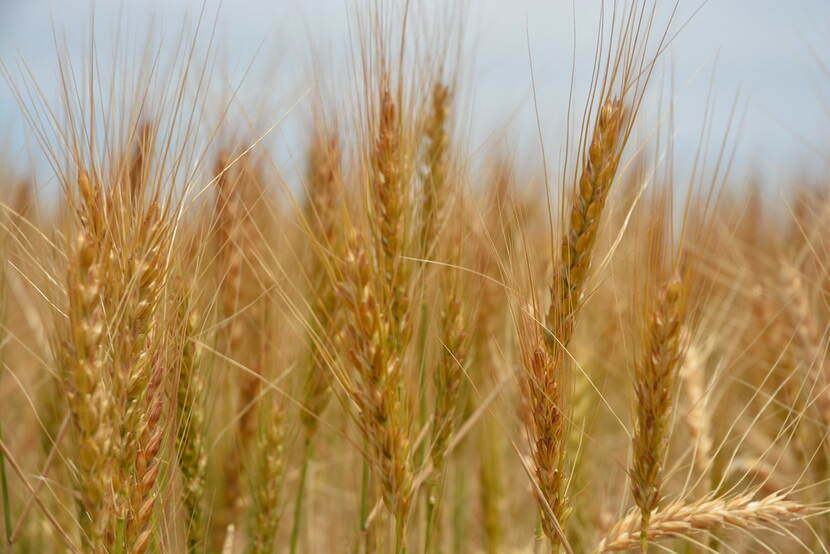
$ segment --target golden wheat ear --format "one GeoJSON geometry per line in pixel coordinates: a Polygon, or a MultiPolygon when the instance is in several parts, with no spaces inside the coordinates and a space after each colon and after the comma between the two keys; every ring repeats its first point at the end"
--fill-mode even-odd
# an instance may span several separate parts
{"type": "Polygon", "coordinates": [[[634,511],[617,523],[597,547],[596,552],[623,551],[638,549],[642,542],[641,534],[645,531],[648,542],[671,538],[692,538],[697,534],[730,528],[747,531],[775,528],[801,520],[813,513],[816,509],[787,499],[784,494],[776,493],[757,500],[751,494],[697,501],[687,504],[680,502],[673,503],[652,513],[648,524],[644,525],[639,511],[634,511]]]}
{"type": "Polygon", "coordinates": [[[682,342],[686,291],[681,277],[674,276],[660,287],[644,333],[645,343],[642,359],[635,365],[634,379],[636,424],[633,440],[632,466],[630,472],[632,495],[641,512],[642,534],[643,541],[647,540],[647,532],[651,512],[655,510],[660,500],[663,468],[668,443],[670,419],[677,373],[682,361],[685,349],[682,342]]]}

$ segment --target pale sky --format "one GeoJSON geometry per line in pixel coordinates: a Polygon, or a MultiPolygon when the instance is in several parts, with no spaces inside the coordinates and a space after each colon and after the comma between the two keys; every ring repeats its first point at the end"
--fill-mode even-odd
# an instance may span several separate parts
{"type": "MultiPolygon", "coordinates": [[[[741,123],[736,164],[739,169],[752,168],[765,174],[783,173],[798,165],[813,169],[830,159],[826,146],[830,121],[830,75],[822,68],[830,66],[830,0],[708,0],[694,16],[665,54],[661,73],[652,83],[652,92],[657,94],[673,72],[676,149],[681,162],[693,156],[710,98],[713,103],[710,143],[719,145],[737,98],[737,110],[732,124],[741,123]]],[[[469,142],[475,146],[507,132],[514,144],[538,146],[531,100],[530,58],[534,66],[541,119],[547,148],[555,150],[565,116],[572,58],[583,71],[577,73],[576,90],[583,86],[591,64],[598,0],[466,0],[467,38],[476,45],[467,58],[464,113],[469,123],[469,142]]],[[[207,12],[219,14],[218,43],[222,58],[241,72],[256,55],[259,67],[279,61],[276,95],[289,104],[302,88],[312,43],[318,51],[344,52],[348,46],[349,8],[366,0],[227,0],[223,3],[207,0],[207,12]]],[[[72,57],[82,54],[81,44],[88,35],[92,2],[68,0],[0,0],[0,59],[12,67],[21,58],[48,93],[54,82],[55,57],[51,23],[70,40],[72,57]]],[[[128,21],[132,34],[139,35],[154,21],[162,36],[175,35],[186,12],[195,20],[203,0],[149,0],[129,2],[97,0],[94,4],[99,47],[104,49],[117,21],[128,21]]],[[[7,144],[20,160],[33,144],[6,82],[0,83],[0,143],[7,144]]],[[[678,21],[683,21],[700,6],[700,0],[682,0],[678,21]]],[[[429,5],[448,0],[420,0],[429,5]]],[[[250,77],[246,84],[254,85],[256,77],[250,77]]]]}

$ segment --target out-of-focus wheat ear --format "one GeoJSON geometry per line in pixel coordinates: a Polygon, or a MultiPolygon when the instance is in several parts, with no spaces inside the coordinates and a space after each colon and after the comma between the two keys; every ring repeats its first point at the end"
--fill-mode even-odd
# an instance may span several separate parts
{"type": "Polygon", "coordinates": [[[36,217],[37,199],[35,195],[35,182],[29,179],[21,179],[16,184],[14,190],[13,198],[11,202],[11,207],[14,213],[18,217],[32,221],[36,221],[36,217]]]}
{"type": "Polygon", "coordinates": [[[447,127],[449,122],[450,96],[449,88],[441,83],[436,83],[433,88],[431,99],[431,107],[424,134],[426,143],[424,164],[426,172],[423,179],[423,187],[421,211],[421,225],[419,241],[423,256],[428,256],[436,243],[437,230],[440,226],[446,200],[446,192],[448,173],[449,134],[447,127]]]}
{"type": "Polygon", "coordinates": [[[699,533],[731,528],[746,531],[772,529],[779,530],[782,525],[803,519],[816,512],[815,508],[789,500],[781,493],[776,493],[757,500],[749,493],[726,498],[705,499],[690,503],[674,502],[652,513],[648,524],[643,525],[641,511],[633,510],[615,525],[599,544],[596,551],[601,552],[634,550],[640,548],[642,542],[640,535],[645,530],[648,541],[677,538],[690,538],[699,533]]]}
{"type": "MultiPolygon", "coordinates": [[[[436,528],[437,509],[441,494],[441,481],[444,468],[444,454],[455,425],[457,415],[455,406],[461,399],[460,391],[461,379],[455,372],[462,372],[462,368],[448,366],[452,361],[446,350],[461,347],[464,340],[458,333],[463,319],[458,288],[458,275],[446,275],[456,269],[448,269],[441,276],[439,308],[441,323],[439,353],[432,375],[435,389],[433,415],[431,460],[433,473],[426,488],[425,536],[427,552],[433,550],[437,541],[436,528]],[[449,328],[455,325],[450,319],[457,319],[456,331],[449,328]]],[[[433,85],[422,138],[422,173],[419,206],[418,253],[425,259],[440,255],[445,241],[439,232],[451,201],[448,188],[449,140],[448,126],[449,122],[450,94],[447,85],[437,82],[433,85]]],[[[429,318],[429,305],[422,297],[419,348],[420,385],[418,395],[421,399],[421,424],[425,422],[428,412],[426,400],[428,382],[426,360],[426,328],[429,318]]],[[[458,265],[459,254],[457,244],[451,246],[445,263],[458,265]]],[[[466,355],[459,350],[458,355],[466,355]]]]}
{"type": "Polygon", "coordinates": [[[129,187],[130,198],[134,206],[138,205],[141,200],[143,200],[142,195],[146,187],[149,175],[152,156],[156,138],[156,128],[154,124],[150,122],[143,122],[137,130],[136,143],[129,159],[129,166],[127,176],[129,187]]]}
{"type": "MultiPolygon", "coordinates": [[[[426,547],[430,552],[435,547],[437,510],[441,491],[441,484],[446,463],[445,457],[462,409],[462,390],[465,380],[465,368],[467,361],[468,342],[459,271],[454,268],[445,268],[441,278],[440,301],[440,352],[436,363],[434,375],[435,399],[433,418],[432,445],[430,453],[433,473],[427,491],[427,512],[426,547]]],[[[460,256],[457,252],[448,263],[455,264],[459,261],[460,256]]],[[[450,246],[450,251],[457,251],[460,243],[456,242],[454,246],[450,246]]]]}
{"type": "Polygon", "coordinates": [[[306,207],[309,230],[321,245],[312,252],[310,273],[312,298],[308,342],[308,373],[305,379],[303,394],[303,407],[299,417],[304,428],[303,455],[295,501],[290,546],[290,553],[297,553],[302,522],[303,504],[307,491],[305,486],[308,469],[313,453],[313,444],[320,418],[328,405],[331,397],[331,376],[328,357],[337,334],[338,314],[337,294],[332,267],[342,248],[342,242],[338,233],[338,204],[341,200],[342,177],[341,172],[341,153],[337,134],[318,133],[312,142],[309,157],[308,179],[309,183],[308,203],[306,207]]]}
{"type": "Polygon", "coordinates": [[[794,333],[792,341],[796,355],[795,364],[805,368],[810,384],[810,389],[815,396],[815,405],[821,419],[826,425],[830,425],[830,377],[827,373],[827,339],[813,308],[814,301],[811,297],[803,273],[791,263],[784,263],[782,267],[782,282],[783,307],[787,322],[794,333]]]}
{"type": "Polygon", "coordinates": [[[272,299],[268,292],[273,276],[261,266],[266,246],[262,243],[262,237],[267,228],[262,216],[262,206],[267,200],[260,167],[249,154],[240,159],[238,191],[242,207],[238,248],[243,264],[241,268],[238,304],[239,309],[244,308],[244,314],[235,314],[234,319],[239,320],[240,329],[245,335],[242,339],[243,351],[230,351],[251,370],[240,374],[239,406],[242,411],[239,416],[239,436],[242,447],[254,443],[258,418],[257,413],[258,405],[256,401],[262,386],[262,373],[272,337],[266,329],[272,315],[272,299]]]}
{"type": "Polygon", "coordinates": [[[219,277],[221,316],[225,321],[220,334],[220,347],[225,355],[232,357],[241,349],[244,331],[241,319],[237,314],[242,303],[240,298],[242,286],[244,255],[241,246],[243,207],[240,191],[240,181],[238,165],[231,165],[231,157],[224,152],[218,156],[214,171],[216,182],[216,191],[215,218],[219,267],[219,277]]]}
{"type": "Polygon", "coordinates": [[[625,110],[621,99],[608,98],[601,107],[595,125],[592,137],[583,158],[581,172],[573,194],[572,205],[561,246],[561,261],[555,273],[551,293],[551,302],[547,318],[550,348],[556,349],[559,344],[567,346],[573,332],[575,314],[581,301],[583,287],[586,280],[602,215],[608,195],[616,174],[621,154],[625,124],[625,110]]]}
{"type": "MultiPolygon", "coordinates": [[[[218,332],[217,346],[225,356],[235,359],[242,347],[244,332],[241,319],[238,313],[242,304],[240,299],[242,284],[243,254],[240,247],[242,207],[239,191],[238,165],[231,165],[231,156],[226,152],[221,152],[217,158],[214,169],[216,193],[214,217],[216,225],[220,314],[223,324],[218,332]]],[[[241,456],[237,442],[236,426],[231,434],[231,449],[226,455],[223,471],[225,478],[222,483],[222,495],[212,520],[211,544],[214,549],[219,547],[225,539],[228,526],[236,523],[240,488],[241,456]]],[[[235,407],[234,397],[242,397],[237,380],[229,378],[232,372],[229,368],[220,382],[233,393],[224,396],[224,401],[235,407]]]]}
{"type": "Polygon", "coordinates": [[[713,443],[711,423],[708,403],[705,367],[705,362],[700,347],[689,340],[679,373],[682,383],[687,409],[684,419],[695,444],[694,463],[702,483],[708,483],[706,478],[711,467],[713,452],[713,443]]]}
{"type": "MultiPolygon", "coordinates": [[[[477,448],[482,454],[479,464],[479,480],[483,533],[488,554],[501,553],[506,521],[503,516],[503,507],[505,502],[503,465],[502,461],[504,444],[498,415],[495,411],[484,414],[477,435],[477,448]]],[[[494,358],[494,344],[503,338],[509,313],[507,298],[497,280],[481,279],[478,283],[472,328],[470,373],[475,382],[487,382],[497,371],[498,363],[494,358]]],[[[510,247],[512,217],[502,218],[504,213],[512,214],[513,173],[507,163],[499,163],[494,169],[492,178],[487,182],[485,227],[477,244],[475,254],[477,271],[484,275],[498,275],[498,260],[500,255],[506,255],[510,247]],[[496,243],[494,249],[488,243],[490,234],[496,243]]],[[[475,396],[470,394],[463,407],[465,417],[469,417],[476,409],[475,396]]]]}
{"type": "Polygon", "coordinates": [[[338,253],[341,241],[338,233],[337,208],[340,198],[341,178],[341,154],[336,134],[326,137],[320,135],[314,139],[309,157],[309,193],[308,218],[315,239],[321,242],[321,248],[313,253],[310,271],[313,289],[311,324],[315,336],[309,338],[310,364],[308,376],[305,385],[303,407],[300,418],[306,430],[307,441],[311,441],[317,429],[319,418],[329,403],[330,395],[330,373],[326,359],[326,346],[322,341],[336,335],[335,322],[337,303],[337,294],[332,272],[328,269],[332,264],[332,256],[338,253]]]}
{"type": "Polygon", "coordinates": [[[257,419],[257,399],[261,385],[261,357],[264,335],[259,323],[268,302],[258,264],[261,256],[258,251],[260,234],[255,207],[265,201],[258,168],[247,153],[231,162],[230,156],[224,153],[219,156],[215,169],[217,195],[215,207],[219,254],[219,274],[222,324],[218,340],[220,350],[235,363],[227,363],[228,374],[234,377],[224,383],[234,391],[237,423],[231,434],[232,447],[225,458],[222,500],[213,519],[212,545],[217,548],[227,526],[232,523],[236,524],[246,500],[248,489],[241,486],[246,456],[254,443],[257,419]],[[235,364],[240,364],[250,371],[239,371],[235,364]]]}
{"type": "Polygon", "coordinates": [[[206,421],[205,414],[205,370],[203,366],[200,350],[195,342],[200,325],[200,315],[190,301],[190,291],[186,291],[181,302],[179,315],[184,327],[180,368],[176,397],[176,443],[177,457],[182,479],[182,502],[185,517],[188,552],[194,554],[204,548],[204,528],[203,503],[207,464],[207,454],[205,446],[206,421]]]}
{"type": "Polygon", "coordinates": [[[460,280],[456,270],[450,269],[442,277],[440,323],[440,340],[442,352],[437,362],[434,377],[434,384],[436,391],[434,415],[433,446],[431,452],[434,469],[438,472],[443,468],[446,452],[457,421],[461,391],[463,384],[468,342],[465,317],[460,288],[460,280]]]}
{"type": "Polygon", "coordinates": [[[646,547],[650,515],[657,507],[660,501],[663,464],[668,444],[670,417],[677,373],[685,351],[682,339],[685,310],[686,287],[681,277],[676,275],[661,286],[656,295],[655,303],[644,330],[644,345],[641,359],[635,366],[634,378],[636,426],[633,438],[630,477],[633,498],[641,513],[643,551],[646,547]]]}
{"type": "Polygon", "coordinates": [[[255,515],[251,551],[255,554],[270,554],[276,550],[276,537],[282,512],[281,492],[284,476],[284,454],[285,426],[282,406],[269,394],[263,399],[266,404],[259,412],[261,421],[255,451],[255,461],[257,465],[256,486],[253,492],[255,515]]]}
{"type": "Polygon", "coordinates": [[[67,274],[68,314],[69,328],[59,356],[66,373],[67,394],[73,422],[77,432],[78,447],[75,462],[78,473],[78,483],[83,513],[81,521],[89,550],[97,554],[107,552],[110,547],[108,534],[111,530],[112,505],[112,432],[109,415],[113,403],[103,367],[103,340],[106,332],[101,298],[106,276],[104,269],[106,257],[90,234],[82,229],[77,231],[69,250],[67,274]]]}

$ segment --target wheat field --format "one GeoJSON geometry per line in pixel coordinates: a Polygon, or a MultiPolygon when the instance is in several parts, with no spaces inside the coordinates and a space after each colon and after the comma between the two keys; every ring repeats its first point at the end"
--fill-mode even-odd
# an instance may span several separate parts
{"type": "Polygon", "coordinates": [[[189,35],[117,51],[112,68],[102,66],[93,40],[81,64],[58,52],[59,97],[53,101],[23,69],[1,65],[49,177],[31,175],[10,159],[0,175],[0,466],[2,553],[353,553],[826,552],[830,544],[830,364],[827,360],[830,307],[830,198],[825,180],[793,171],[784,185],[786,201],[777,203],[760,180],[728,172],[729,146],[686,167],[674,162],[670,111],[660,95],[665,53],[684,25],[646,0],[609,1],[596,30],[589,91],[571,93],[561,156],[537,162],[505,146],[478,150],[466,131],[465,81],[464,16],[429,19],[403,2],[369,2],[354,11],[346,67],[315,66],[315,84],[278,110],[236,109],[209,39],[221,19],[200,18],[189,35]],[[305,131],[291,136],[304,173],[290,180],[266,144],[287,113],[304,113],[305,131]]]}

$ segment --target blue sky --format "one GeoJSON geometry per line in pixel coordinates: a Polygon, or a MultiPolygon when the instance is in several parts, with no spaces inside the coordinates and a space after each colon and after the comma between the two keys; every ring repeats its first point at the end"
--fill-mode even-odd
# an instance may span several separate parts
{"type": "MultiPolygon", "coordinates": [[[[799,165],[813,169],[829,158],[825,153],[830,119],[830,78],[821,67],[830,64],[830,2],[826,0],[708,0],[682,30],[664,57],[661,72],[653,83],[652,93],[673,74],[676,148],[681,164],[693,157],[709,102],[712,120],[710,144],[717,145],[730,122],[739,127],[737,166],[773,175],[799,165]]],[[[562,135],[572,58],[580,68],[590,69],[598,0],[470,0],[466,2],[467,36],[475,45],[466,59],[465,116],[469,123],[469,139],[473,146],[507,135],[512,143],[536,145],[529,65],[532,58],[546,147],[554,152],[562,135]]],[[[277,64],[279,104],[291,105],[306,78],[310,44],[318,51],[342,52],[349,39],[349,7],[366,0],[227,0],[223,3],[207,0],[208,12],[220,11],[218,42],[222,59],[240,72],[256,56],[259,67],[277,64]]],[[[88,32],[92,2],[65,0],[0,0],[0,56],[7,65],[22,59],[48,94],[54,81],[55,56],[51,23],[68,38],[71,56],[79,56],[88,32]]],[[[162,33],[175,35],[185,14],[198,14],[202,0],[150,0],[127,2],[98,0],[95,5],[99,47],[105,48],[117,21],[128,21],[133,34],[139,35],[153,23],[162,33]]],[[[6,129],[0,138],[19,157],[31,147],[19,109],[6,83],[0,83],[0,121],[6,129]]],[[[682,1],[678,21],[683,21],[701,5],[699,1],[682,1]]],[[[576,90],[587,81],[584,71],[577,73],[576,90]]],[[[444,0],[421,0],[428,5],[444,0]]],[[[256,77],[249,77],[248,84],[254,86],[256,77]]]]}

